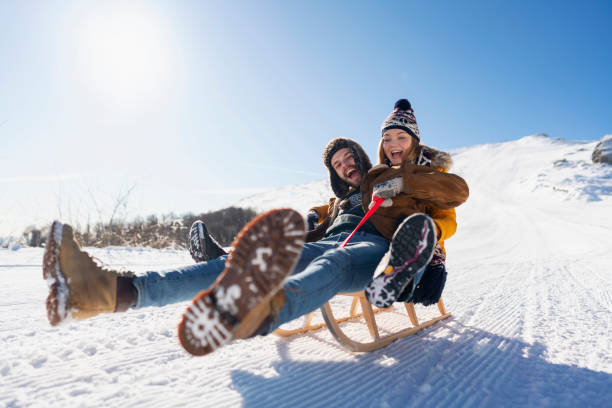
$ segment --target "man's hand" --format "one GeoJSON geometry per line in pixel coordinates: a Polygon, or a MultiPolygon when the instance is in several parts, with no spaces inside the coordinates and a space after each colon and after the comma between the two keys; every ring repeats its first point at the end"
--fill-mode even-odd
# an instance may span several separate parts
{"type": "Polygon", "coordinates": [[[310,210],[307,215],[306,219],[307,223],[307,229],[312,231],[315,227],[316,223],[318,223],[319,219],[319,217],[318,213],[314,210],[310,210]]]}
{"type": "MultiPolygon", "coordinates": [[[[399,194],[403,188],[403,181],[402,177],[397,177],[375,185],[373,189],[373,196],[377,196],[386,199],[381,205],[383,207],[390,207],[393,203],[392,198],[399,194]]],[[[374,201],[372,200],[369,207],[373,205],[374,201]]]]}

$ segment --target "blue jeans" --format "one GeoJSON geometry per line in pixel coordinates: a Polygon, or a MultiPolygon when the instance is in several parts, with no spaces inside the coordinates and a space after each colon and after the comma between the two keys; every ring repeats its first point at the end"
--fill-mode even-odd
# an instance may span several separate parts
{"type": "MultiPolygon", "coordinates": [[[[350,234],[346,233],[336,234],[319,241],[304,244],[299,259],[291,273],[284,282],[283,287],[286,296],[285,303],[270,328],[269,333],[282,324],[315,310],[340,292],[353,292],[362,290],[371,278],[377,265],[389,246],[389,241],[382,236],[357,232],[346,247],[338,248],[339,244],[350,234]]],[[[212,285],[223,270],[227,256],[223,256],[214,260],[175,269],[158,272],[150,272],[134,278],[133,283],[138,292],[138,300],[134,308],[163,305],[192,299],[196,294],[212,285]]]]}
{"type": "Polygon", "coordinates": [[[132,308],[139,308],[153,306],[163,306],[174,303],[183,301],[190,300],[201,291],[211,286],[224,269],[227,255],[225,255],[213,260],[158,272],[154,271],[147,272],[143,275],[136,276],[133,280],[133,284],[138,293],[137,303],[132,308]]]}

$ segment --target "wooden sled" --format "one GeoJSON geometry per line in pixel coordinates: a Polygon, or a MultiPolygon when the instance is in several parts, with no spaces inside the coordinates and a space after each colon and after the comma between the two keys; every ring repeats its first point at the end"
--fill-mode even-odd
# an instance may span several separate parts
{"type": "Polygon", "coordinates": [[[337,341],[344,347],[353,352],[366,352],[376,350],[386,346],[395,340],[415,334],[419,331],[451,316],[451,314],[446,312],[442,298],[437,303],[440,315],[422,323],[419,322],[412,302],[406,302],[404,305],[412,326],[394,333],[380,337],[377,323],[374,314],[391,310],[393,306],[386,309],[374,309],[365,296],[364,292],[341,294],[353,297],[348,317],[335,318],[329,302],[320,308],[325,323],[311,324],[314,312],[306,316],[304,326],[296,329],[286,329],[278,328],[274,333],[279,336],[284,337],[319,329],[326,326],[337,341]],[[371,341],[361,342],[352,339],[344,333],[339,324],[346,321],[362,318],[364,319],[372,339],[371,341]],[[357,313],[357,305],[361,305],[361,313],[357,313]]]}

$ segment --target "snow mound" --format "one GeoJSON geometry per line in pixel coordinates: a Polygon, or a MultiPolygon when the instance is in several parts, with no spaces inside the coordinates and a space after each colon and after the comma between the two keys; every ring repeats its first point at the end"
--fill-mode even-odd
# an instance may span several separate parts
{"type": "Polygon", "coordinates": [[[598,163],[603,163],[612,164],[612,135],[606,135],[601,140],[596,146],[593,151],[592,158],[593,162],[598,163]]]}
{"type": "Polygon", "coordinates": [[[10,236],[12,237],[0,237],[0,248],[8,248],[14,250],[18,250],[25,247],[24,243],[24,239],[20,237],[14,237],[10,236]]]}

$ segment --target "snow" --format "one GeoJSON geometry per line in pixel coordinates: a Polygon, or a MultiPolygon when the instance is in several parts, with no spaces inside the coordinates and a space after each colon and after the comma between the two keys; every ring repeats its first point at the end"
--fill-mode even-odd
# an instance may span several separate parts
{"type": "MultiPolygon", "coordinates": [[[[44,305],[47,288],[41,272],[42,250],[35,248],[0,249],[0,378],[0,406],[7,407],[198,407],[271,406],[280,407],[347,406],[372,407],[504,406],[605,407],[612,401],[612,268],[612,166],[589,161],[594,143],[562,140],[536,135],[504,143],[476,146],[453,151],[454,171],[467,179],[471,193],[469,201],[457,209],[459,230],[447,243],[449,276],[443,299],[453,317],[417,334],[365,355],[344,351],[325,329],[287,339],[271,336],[235,342],[206,357],[189,357],[177,343],[176,327],[187,303],[103,316],[54,328],[47,323],[44,305]]],[[[138,272],[192,263],[187,251],[113,247],[87,250],[113,268],[121,267],[138,272]]],[[[327,201],[330,185],[324,180],[251,197],[240,205],[258,205],[260,209],[289,205],[305,212],[309,206],[327,201]]],[[[406,314],[398,307],[392,312],[377,315],[386,331],[409,325],[406,314]]],[[[362,324],[343,325],[350,334],[360,335],[365,330],[362,324]]],[[[436,314],[435,308],[416,308],[423,319],[436,314]]],[[[336,296],[333,307],[345,306],[349,298],[336,296]]]]}
{"type": "Polygon", "coordinates": [[[595,162],[603,163],[612,164],[612,135],[605,135],[595,147],[592,157],[595,162]]]}
{"type": "Polygon", "coordinates": [[[260,212],[275,208],[292,208],[305,214],[312,206],[317,205],[327,204],[333,193],[328,179],[325,179],[296,186],[287,186],[277,189],[253,195],[240,200],[234,204],[237,207],[250,208],[260,212]]]}

